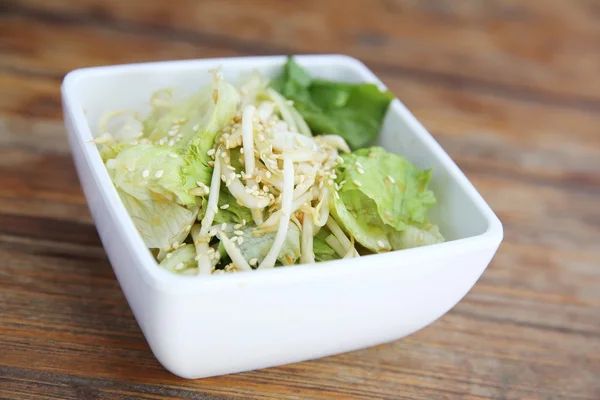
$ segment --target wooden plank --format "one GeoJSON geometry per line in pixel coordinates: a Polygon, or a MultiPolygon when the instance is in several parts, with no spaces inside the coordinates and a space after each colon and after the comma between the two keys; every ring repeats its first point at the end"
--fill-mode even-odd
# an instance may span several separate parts
{"type": "Polygon", "coordinates": [[[301,5],[273,0],[246,2],[215,0],[199,2],[183,1],[176,4],[159,1],[146,1],[142,8],[135,2],[86,0],[73,3],[67,0],[54,1],[26,0],[7,7],[7,13],[46,22],[52,21],[67,25],[93,25],[150,36],[155,40],[159,37],[179,42],[212,44],[216,49],[227,49],[231,52],[261,53],[336,52],[358,56],[388,69],[406,69],[413,72],[433,72],[458,78],[466,84],[486,84],[493,90],[498,84],[551,99],[563,94],[575,101],[600,100],[600,84],[594,77],[600,65],[600,56],[597,50],[600,39],[599,9],[596,2],[585,0],[565,2],[558,0],[525,2],[496,0],[483,2],[461,1],[450,7],[439,1],[354,0],[345,2],[342,14],[336,1],[304,1],[301,5]],[[573,59],[582,60],[574,64],[573,59]]]}
{"type": "Polygon", "coordinates": [[[598,134],[600,102],[598,5],[593,1],[457,1],[451,7],[436,0],[351,0],[341,9],[336,1],[288,2],[183,1],[176,3],[105,0],[57,1],[22,0],[2,3],[0,12],[0,284],[0,397],[12,399],[69,398],[162,399],[281,398],[470,399],[600,399],[600,208],[600,138],[598,134]],[[403,340],[334,357],[236,375],[187,382],[170,374],[155,361],[130,311],[102,249],[73,168],[61,118],[59,86],[65,72],[78,67],[152,60],[290,52],[344,52],[366,60],[445,148],[503,220],[506,238],[490,267],[463,301],[435,324],[403,340]]]}

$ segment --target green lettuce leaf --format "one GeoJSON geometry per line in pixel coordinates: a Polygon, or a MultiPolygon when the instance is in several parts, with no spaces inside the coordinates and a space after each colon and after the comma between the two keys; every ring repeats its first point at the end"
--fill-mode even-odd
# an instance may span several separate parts
{"type": "Polygon", "coordinates": [[[197,188],[199,181],[209,187],[213,168],[208,165],[209,157],[206,153],[204,140],[200,137],[193,140],[186,150],[176,150],[166,146],[157,146],[150,144],[141,144],[123,148],[117,153],[115,158],[107,161],[107,166],[116,187],[141,201],[147,201],[154,195],[160,195],[170,200],[177,199],[180,204],[191,206],[196,205],[196,196],[189,193],[190,189],[197,188]]]}
{"type": "Polygon", "coordinates": [[[195,248],[193,244],[186,244],[179,247],[171,253],[167,253],[167,257],[166,257],[158,264],[161,266],[173,272],[182,272],[197,267],[197,261],[195,260],[196,254],[195,248]]]}
{"type": "Polygon", "coordinates": [[[312,79],[309,74],[290,57],[283,68],[283,73],[271,83],[272,87],[288,99],[293,100],[295,108],[301,115],[314,134],[336,134],[342,136],[353,149],[361,148],[369,145],[374,142],[380,131],[387,110],[394,97],[390,91],[381,91],[375,84],[355,84],[312,79]]]}
{"type": "Polygon", "coordinates": [[[232,196],[227,188],[221,188],[218,202],[219,210],[214,219],[214,224],[220,224],[224,223],[231,224],[241,224],[244,220],[248,223],[253,221],[252,213],[250,209],[237,203],[237,201],[233,195],[232,196]],[[221,209],[220,207],[226,204],[230,204],[227,209],[221,209]]]}
{"type": "Polygon", "coordinates": [[[169,250],[171,246],[174,242],[182,242],[189,233],[191,225],[195,222],[197,214],[197,209],[188,209],[158,196],[151,197],[147,200],[142,201],[121,190],[118,190],[120,196],[123,203],[147,247],[151,249],[169,250]]]}
{"type": "Polygon", "coordinates": [[[313,250],[315,257],[315,261],[328,261],[338,259],[340,259],[339,255],[327,244],[325,240],[331,233],[326,228],[321,228],[319,232],[313,239],[313,250]]]}
{"type": "Polygon", "coordinates": [[[394,250],[399,250],[417,247],[444,242],[444,238],[441,234],[438,227],[435,224],[427,223],[421,226],[409,225],[404,231],[392,231],[389,236],[393,251],[394,250]]]}
{"type": "MultiPolygon", "coordinates": [[[[413,226],[423,226],[427,221],[427,212],[436,202],[433,192],[427,188],[431,175],[431,170],[421,171],[401,156],[390,153],[378,147],[357,150],[350,154],[342,155],[343,163],[337,167],[337,185],[343,184],[338,192],[338,196],[332,195],[331,202],[333,215],[357,241],[372,251],[389,250],[395,247],[389,236],[413,226]]],[[[395,239],[396,246],[412,241],[402,235],[395,239]]]]}
{"type": "Polygon", "coordinates": [[[146,129],[152,128],[149,134],[149,138],[152,142],[166,144],[172,141],[171,147],[178,148],[186,148],[193,139],[201,138],[201,147],[206,150],[211,148],[216,134],[230,122],[235,115],[240,98],[239,94],[233,86],[222,79],[216,77],[213,81],[187,100],[166,113],[150,125],[146,123],[146,129]]]}
{"type": "MultiPolygon", "coordinates": [[[[250,222],[252,217],[251,216],[247,220],[249,223],[238,230],[244,232],[242,244],[238,246],[243,256],[247,260],[257,259],[257,266],[265,258],[272,246],[276,236],[276,232],[268,233],[255,236],[253,232],[256,228],[256,225],[250,222]]],[[[299,258],[301,254],[300,243],[301,239],[300,235],[300,231],[294,223],[290,223],[284,244],[277,258],[283,265],[287,265],[294,264],[299,258]]],[[[231,236],[236,229],[230,223],[224,232],[231,236]]],[[[218,216],[224,210],[219,210],[218,216]]]]}

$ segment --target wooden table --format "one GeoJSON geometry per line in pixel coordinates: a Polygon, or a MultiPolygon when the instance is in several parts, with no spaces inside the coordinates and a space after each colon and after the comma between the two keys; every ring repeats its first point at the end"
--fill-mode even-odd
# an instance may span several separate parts
{"type": "Polygon", "coordinates": [[[449,2],[438,0],[275,1],[249,2],[242,1],[30,0],[0,4],[0,397],[13,399],[67,398],[71,399],[364,398],[409,399],[600,399],[600,2],[596,0],[464,0],[449,2]],[[229,376],[193,381],[182,380],[165,371],[152,356],[121,292],[97,236],[72,163],[62,123],[59,87],[65,73],[77,67],[156,60],[264,54],[342,52],[363,59],[420,119],[474,183],[505,224],[505,241],[481,280],[458,306],[430,327],[395,343],[314,361],[229,376]]]}

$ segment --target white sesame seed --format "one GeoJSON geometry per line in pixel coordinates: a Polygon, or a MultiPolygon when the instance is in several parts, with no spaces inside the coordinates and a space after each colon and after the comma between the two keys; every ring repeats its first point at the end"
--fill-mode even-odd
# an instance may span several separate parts
{"type": "Polygon", "coordinates": [[[186,225],[185,229],[184,227],[185,231],[189,231],[191,229],[191,225],[186,225]]]}
{"type": "Polygon", "coordinates": [[[172,243],[172,247],[173,249],[177,249],[179,246],[180,245],[178,241],[176,241],[172,243]]]}
{"type": "Polygon", "coordinates": [[[170,139],[167,144],[170,148],[171,147],[175,144],[175,141],[171,139],[171,141],[170,139]]]}
{"type": "Polygon", "coordinates": [[[207,155],[209,156],[213,156],[215,154],[216,150],[215,149],[211,149],[207,151],[207,155]]]}
{"type": "Polygon", "coordinates": [[[169,153],[169,155],[170,157],[175,159],[179,157],[177,154],[173,153],[169,153]]]}
{"type": "Polygon", "coordinates": [[[241,245],[243,243],[244,239],[244,238],[240,236],[239,238],[238,236],[238,244],[241,245]]]}
{"type": "Polygon", "coordinates": [[[181,262],[179,263],[175,266],[175,270],[180,270],[184,267],[184,263],[181,262]]]}
{"type": "Polygon", "coordinates": [[[330,179],[327,181],[327,182],[329,186],[333,185],[334,181],[330,179]]]}
{"type": "Polygon", "coordinates": [[[195,132],[196,132],[198,131],[200,126],[198,125],[200,124],[197,124],[193,126],[192,130],[195,132]]]}
{"type": "Polygon", "coordinates": [[[221,156],[224,160],[227,156],[227,153],[225,151],[221,153],[221,156]]]}
{"type": "Polygon", "coordinates": [[[234,234],[241,236],[244,235],[244,232],[240,230],[236,230],[235,229],[234,234]]]}
{"type": "Polygon", "coordinates": [[[163,173],[163,170],[160,170],[156,172],[154,176],[156,177],[154,178],[158,178],[162,177],[163,173]]]}
{"type": "Polygon", "coordinates": [[[271,172],[267,170],[265,175],[266,175],[267,178],[271,178],[272,177],[272,173],[271,172]]]}
{"type": "Polygon", "coordinates": [[[213,212],[217,213],[218,212],[218,208],[215,204],[212,209],[213,209],[213,212]]]}
{"type": "Polygon", "coordinates": [[[357,180],[353,180],[353,182],[356,186],[360,187],[363,185],[357,180]]]}
{"type": "Polygon", "coordinates": [[[240,148],[240,154],[244,155],[242,154],[244,154],[244,149],[242,148],[240,148]]]}
{"type": "Polygon", "coordinates": [[[355,166],[359,168],[363,168],[362,164],[358,161],[356,161],[355,164],[355,166]]]}
{"type": "Polygon", "coordinates": [[[235,224],[234,227],[234,229],[239,229],[244,225],[240,224],[235,224]]]}
{"type": "Polygon", "coordinates": [[[143,178],[147,178],[149,175],[149,170],[145,169],[146,170],[143,170],[142,174],[143,178]]]}
{"type": "Polygon", "coordinates": [[[238,240],[238,236],[235,236],[231,238],[231,242],[237,242],[238,240]]]}
{"type": "Polygon", "coordinates": [[[264,142],[265,140],[265,139],[264,135],[260,134],[258,135],[258,139],[260,142],[264,142]]]}
{"type": "Polygon", "coordinates": [[[377,244],[380,248],[385,248],[385,244],[380,240],[379,241],[378,239],[377,244]]]}
{"type": "Polygon", "coordinates": [[[221,226],[221,230],[223,230],[223,231],[227,229],[227,224],[225,223],[224,222],[221,226]]]}
{"type": "Polygon", "coordinates": [[[257,258],[253,258],[249,260],[249,264],[253,266],[257,264],[258,263],[258,259],[257,258]]]}
{"type": "Polygon", "coordinates": [[[343,164],[343,158],[339,156],[337,156],[335,160],[339,163],[337,164],[343,164]]]}
{"type": "Polygon", "coordinates": [[[244,218],[242,221],[242,225],[245,226],[247,222],[246,221],[244,218]]]}
{"type": "Polygon", "coordinates": [[[168,259],[172,257],[172,253],[167,253],[166,256],[167,260],[168,259]]]}
{"type": "Polygon", "coordinates": [[[391,183],[395,183],[395,179],[391,176],[389,174],[387,177],[388,179],[391,183]]]}
{"type": "Polygon", "coordinates": [[[363,174],[365,173],[364,169],[363,169],[359,167],[358,166],[357,171],[359,174],[363,174]]]}
{"type": "Polygon", "coordinates": [[[229,208],[230,205],[229,204],[225,204],[220,207],[220,208],[224,210],[228,208],[229,208]]]}

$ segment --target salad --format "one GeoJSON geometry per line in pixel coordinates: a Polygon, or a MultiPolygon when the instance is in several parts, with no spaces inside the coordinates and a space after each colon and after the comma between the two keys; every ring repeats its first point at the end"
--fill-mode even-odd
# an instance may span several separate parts
{"type": "Polygon", "coordinates": [[[427,188],[432,170],[420,170],[402,157],[373,146],[393,95],[372,84],[354,84],[314,79],[290,57],[280,76],[270,81],[256,71],[247,77],[236,87],[226,81],[219,70],[214,70],[212,82],[184,101],[175,101],[170,89],[159,90],[150,98],[152,111],[143,118],[131,110],[107,114],[100,123],[100,134],[95,141],[112,180],[139,233],[161,267],[176,273],[191,275],[206,275],[318,262],[397,250],[437,243],[444,240],[437,226],[428,220],[427,212],[436,202],[433,192],[427,188]]]}

